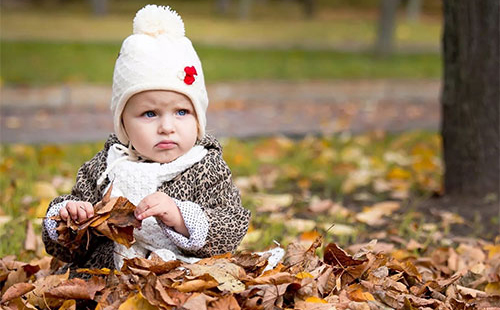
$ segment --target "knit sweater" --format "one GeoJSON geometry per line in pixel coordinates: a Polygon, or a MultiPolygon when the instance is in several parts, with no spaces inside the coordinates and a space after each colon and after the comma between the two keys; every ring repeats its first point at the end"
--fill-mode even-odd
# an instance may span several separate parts
{"type": "MultiPolygon", "coordinates": [[[[174,199],[179,207],[191,236],[188,240],[165,225],[147,225],[160,228],[161,234],[155,234],[157,240],[158,236],[162,237],[160,244],[164,241],[173,245],[173,251],[187,257],[197,257],[201,258],[234,251],[247,231],[250,218],[250,212],[242,207],[239,192],[232,182],[231,173],[227,165],[222,158],[222,149],[216,138],[207,135],[196,143],[207,150],[206,155],[184,171],[179,173],[172,179],[167,179],[159,183],[157,190],[162,191],[174,199]]],[[[47,252],[63,261],[70,263],[70,268],[115,268],[114,258],[115,246],[114,242],[104,237],[92,235],[88,243],[84,244],[78,249],[72,252],[57,242],[54,236],[53,228],[43,224],[42,236],[47,252]]],[[[110,182],[108,176],[101,185],[97,185],[98,178],[102,175],[109,163],[108,156],[110,147],[119,142],[115,135],[111,135],[106,142],[103,149],[81,167],[78,173],[76,183],[69,195],[62,195],[51,202],[48,210],[54,210],[55,206],[69,200],[76,200],[87,201],[95,205],[101,199],[110,182]]],[[[158,165],[156,162],[149,165],[158,165]]],[[[143,233],[143,237],[149,234],[143,233]]]]}

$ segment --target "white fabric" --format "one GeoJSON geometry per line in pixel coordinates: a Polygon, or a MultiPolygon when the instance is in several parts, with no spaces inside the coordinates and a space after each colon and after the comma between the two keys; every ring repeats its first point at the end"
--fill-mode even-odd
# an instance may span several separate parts
{"type": "MultiPolygon", "coordinates": [[[[179,208],[190,237],[188,238],[168,227],[163,223],[158,221],[153,216],[143,220],[141,229],[133,229],[136,242],[130,249],[115,242],[114,260],[116,269],[120,269],[124,258],[145,257],[150,252],[156,252],[163,260],[179,259],[191,263],[196,262],[197,258],[183,256],[177,247],[189,250],[196,250],[204,246],[208,232],[209,224],[205,214],[199,205],[193,202],[173,199],[179,208]]],[[[208,152],[203,146],[195,146],[189,151],[172,162],[163,164],[132,161],[128,160],[129,156],[123,146],[116,144],[108,149],[107,166],[112,169],[107,169],[103,176],[108,176],[111,181],[105,191],[106,192],[113,183],[111,197],[123,196],[136,205],[146,196],[155,192],[163,182],[171,180],[184,171],[202,159],[208,152]]],[[[53,220],[45,219],[44,223],[50,238],[56,241],[58,236],[56,231],[57,223],[53,220]]],[[[64,201],[52,206],[47,213],[47,217],[59,214],[60,209],[65,206],[68,201],[64,201]]]]}
{"type": "Polygon", "coordinates": [[[261,256],[265,256],[263,255],[269,256],[267,259],[268,263],[264,270],[263,271],[274,269],[277,265],[283,258],[285,254],[285,250],[283,248],[279,247],[275,247],[275,248],[262,252],[257,252],[255,253],[261,256]]]}
{"type": "MultiPolygon", "coordinates": [[[[173,161],[165,164],[146,162],[139,162],[121,159],[127,156],[119,144],[115,144],[108,149],[107,162],[107,166],[112,167],[108,174],[108,178],[112,181],[113,187],[111,196],[114,197],[122,196],[126,198],[136,206],[145,196],[155,192],[159,185],[174,178],[179,174],[201,160],[209,152],[202,146],[197,145],[192,148],[185,154],[173,161]]],[[[104,192],[112,185],[110,183],[104,192]]]]}
{"type": "MultiPolygon", "coordinates": [[[[186,153],[170,163],[163,164],[132,161],[121,159],[129,155],[118,145],[114,145],[108,150],[107,161],[107,166],[112,167],[108,173],[108,177],[111,182],[106,189],[105,192],[113,185],[111,197],[123,196],[136,206],[145,196],[155,192],[163,182],[171,180],[194,164],[200,161],[208,152],[203,146],[195,146],[186,153]]],[[[208,221],[198,205],[198,209],[191,212],[197,216],[196,222],[207,224],[204,225],[188,227],[188,231],[193,231],[193,236],[196,240],[185,238],[176,238],[176,244],[163,232],[172,228],[160,227],[154,217],[150,217],[142,221],[142,229],[133,229],[136,242],[129,250],[123,245],[115,244],[115,268],[120,269],[123,264],[123,259],[137,256],[146,257],[146,253],[160,249],[167,249],[180,259],[183,257],[176,246],[192,248],[194,244],[200,249],[204,244],[205,240],[199,240],[200,236],[206,237],[208,233],[208,221]]]]}
{"type": "Polygon", "coordinates": [[[175,199],[174,200],[182,215],[185,225],[188,230],[190,237],[188,238],[165,225],[162,221],[157,221],[159,225],[163,230],[164,234],[166,234],[174,244],[186,250],[197,250],[204,246],[208,233],[209,224],[204,212],[198,204],[190,201],[182,201],[175,199]]]}
{"type": "Polygon", "coordinates": [[[45,228],[49,236],[52,240],[57,240],[58,238],[58,234],[56,230],[57,226],[57,222],[53,219],[49,219],[49,217],[51,217],[59,215],[59,211],[64,207],[65,207],[68,202],[69,201],[64,201],[59,203],[58,203],[51,206],[48,210],[46,214],[46,217],[43,222],[45,226],[45,228]]]}
{"type": "Polygon", "coordinates": [[[127,145],[129,141],[121,120],[121,116],[126,103],[130,97],[137,93],[148,90],[167,90],[174,91],[184,94],[191,100],[196,113],[199,126],[199,137],[204,136],[206,124],[206,112],[208,104],[208,99],[201,62],[190,40],[184,36],[184,24],[176,12],[162,6],[149,5],[138,11],[134,23],[134,33],[125,39],[122,45],[119,56],[116,61],[113,78],[111,108],[113,115],[115,132],[118,138],[123,144],[127,145]],[[196,71],[195,80],[190,86],[184,80],[186,67],[194,67],[196,71]]]}

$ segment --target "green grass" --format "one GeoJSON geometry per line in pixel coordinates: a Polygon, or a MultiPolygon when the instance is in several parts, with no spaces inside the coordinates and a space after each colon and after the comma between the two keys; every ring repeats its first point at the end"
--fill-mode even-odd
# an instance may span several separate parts
{"type": "MultiPolygon", "coordinates": [[[[404,185],[415,195],[428,195],[438,190],[442,171],[439,163],[441,156],[439,136],[435,132],[419,132],[379,135],[368,134],[353,136],[336,135],[327,137],[308,137],[298,140],[276,137],[243,140],[234,138],[221,140],[224,150],[224,158],[232,171],[235,182],[241,189],[243,205],[253,211],[252,228],[260,233],[253,242],[245,245],[250,248],[260,250],[271,245],[273,240],[286,244],[290,239],[298,236],[301,232],[273,216],[289,217],[314,220],[322,233],[326,233],[325,225],[329,226],[333,223],[350,225],[356,231],[356,235],[336,236],[338,242],[345,244],[360,236],[366,229],[362,223],[357,223],[351,215],[321,213],[314,214],[307,210],[313,196],[323,199],[329,199],[354,208],[390,199],[393,191],[404,185]],[[264,193],[270,195],[292,194],[293,203],[274,212],[266,212],[259,210],[265,202],[259,200],[256,195],[264,193]],[[344,192],[343,184],[354,174],[361,170],[370,172],[368,186],[357,182],[351,192],[344,192]],[[373,200],[353,203],[353,197],[360,193],[370,193],[373,200]],[[411,177],[400,179],[391,173],[395,166],[409,173],[411,177]],[[388,182],[389,188],[384,191],[377,191],[372,184],[381,181],[388,182]],[[409,161],[397,164],[390,160],[389,153],[404,158],[409,161]],[[246,186],[241,183],[246,177],[257,181],[253,186],[246,186]],[[275,181],[266,180],[267,188],[262,187],[265,178],[275,174],[275,181]],[[431,165],[427,162],[436,162],[431,165]]],[[[40,220],[44,215],[49,202],[56,195],[68,193],[75,179],[78,168],[102,147],[103,142],[89,143],[47,145],[0,144],[0,174],[5,177],[0,178],[0,217],[8,217],[11,221],[0,226],[0,256],[22,253],[27,220],[31,220],[39,232],[40,220]]],[[[409,216],[403,219],[402,234],[407,235],[413,232],[404,229],[413,218],[409,216]]]]}
{"type": "MultiPolygon", "coordinates": [[[[322,50],[284,49],[243,49],[197,45],[196,47],[203,64],[207,82],[264,79],[299,80],[377,78],[438,78],[441,73],[440,55],[436,54],[398,54],[390,58],[384,59],[375,57],[369,53],[352,53],[322,50]]],[[[102,84],[111,84],[114,64],[119,50],[119,43],[74,43],[1,41],[1,77],[4,84],[19,84],[42,85],[66,82],[80,82],[102,84]]]]}
{"type": "MultiPolygon", "coordinates": [[[[372,6],[364,7],[336,4],[331,0],[318,1],[317,15],[312,19],[305,19],[299,1],[254,1],[253,9],[247,21],[238,18],[238,2],[233,2],[229,13],[223,16],[216,14],[214,3],[210,1],[182,1],[177,0],[167,2],[181,14],[185,23],[187,36],[195,43],[230,46],[240,45],[251,46],[267,46],[333,47],[341,48],[361,46],[372,46],[377,30],[378,10],[376,1],[372,0],[372,6]]],[[[110,1],[109,15],[96,17],[91,14],[88,2],[82,1],[67,1],[59,2],[55,5],[39,6],[30,6],[19,9],[3,9],[0,23],[2,39],[25,40],[99,41],[107,41],[120,42],[132,32],[132,19],[136,11],[149,1],[130,1],[110,1]]],[[[439,45],[441,29],[441,15],[425,12],[420,20],[415,22],[407,21],[403,8],[398,15],[395,38],[397,46],[414,45],[436,49],[439,45]]]]}

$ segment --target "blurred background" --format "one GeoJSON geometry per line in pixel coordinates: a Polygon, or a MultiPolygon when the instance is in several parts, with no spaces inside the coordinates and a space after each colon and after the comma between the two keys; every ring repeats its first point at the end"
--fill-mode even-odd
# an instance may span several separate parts
{"type": "MultiPolygon", "coordinates": [[[[397,131],[419,128],[436,129],[439,118],[437,104],[441,72],[440,41],[442,22],[440,1],[356,0],[186,0],[156,2],[176,9],[185,21],[186,33],[195,45],[203,64],[210,98],[208,130],[217,135],[246,137],[282,133],[302,136],[309,133],[330,133],[342,131],[360,132],[377,129],[397,131]]],[[[113,68],[121,43],[132,31],[132,20],[136,11],[149,2],[136,0],[115,1],[109,0],[2,0],[1,28],[2,141],[51,142],[78,141],[92,141],[105,138],[111,129],[108,109],[113,68]]]]}
{"type": "MultiPolygon", "coordinates": [[[[242,249],[263,249],[273,245],[273,239],[285,245],[295,240],[309,242],[321,234],[345,246],[373,238],[397,240],[402,248],[412,239],[421,250],[431,243],[439,243],[455,224],[465,224],[464,219],[444,208],[427,204],[422,212],[417,206],[443,193],[442,141],[439,132],[442,65],[441,56],[442,14],[441,0],[172,0],[155,3],[172,6],[185,21],[186,34],[192,41],[202,61],[210,100],[208,111],[208,131],[221,139],[225,158],[242,193],[244,205],[253,211],[252,224],[242,249]]],[[[121,43],[132,31],[132,21],[136,11],[149,2],[138,0],[2,0],[0,26],[1,53],[0,178],[0,237],[1,241],[0,256],[8,254],[31,255],[44,252],[38,236],[38,246],[27,250],[22,241],[28,236],[39,233],[41,220],[51,198],[71,190],[79,166],[94,155],[112,130],[109,106],[113,68],[121,43]]],[[[495,233],[480,219],[460,227],[461,231],[486,236],[486,232],[495,233]]],[[[488,219],[496,226],[498,217],[488,219]]]]}

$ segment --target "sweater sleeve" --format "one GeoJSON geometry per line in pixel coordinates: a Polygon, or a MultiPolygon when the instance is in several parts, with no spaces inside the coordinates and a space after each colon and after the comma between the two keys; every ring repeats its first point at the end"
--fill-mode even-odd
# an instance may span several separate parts
{"type": "MultiPolygon", "coordinates": [[[[109,181],[107,180],[99,188],[96,181],[99,175],[105,169],[105,160],[107,152],[107,147],[95,155],[92,159],[81,166],[77,174],[76,182],[70,194],[60,196],[51,201],[47,210],[47,216],[51,216],[55,209],[60,208],[66,202],[71,200],[78,201],[86,201],[94,205],[102,198],[101,188],[104,188],[109,181]]],[[[72,252],[69,249],[57,242],[57,232],[54,231],[54,222],[45,218],[42,228],[42,238],[47,253],[63,261],[68,262],[74,261],[76,257],[81,256],[86,250],[86,244],[82,244],[80,248],[72,252]]]]}
{"type": "Polygon", "coordinates": [[[195,189],[197,198],[194,202],[201,206],[206,216],[209,225],[208,232],[204,246],[197,250],[189,251],[183,250],[189,255],[199,257],[205,257],[232,252],[237,248],[247,231],[251,215],[249,210],[242,207],[240,195],[239,191],[233,183],[230,169],[222,158],[221,153],[215,152],[207,154],[207,161],[203,172],[199,172],[199,180],[195,189]],[[206,177],[208,173],[211,177],[206,177]]]}

